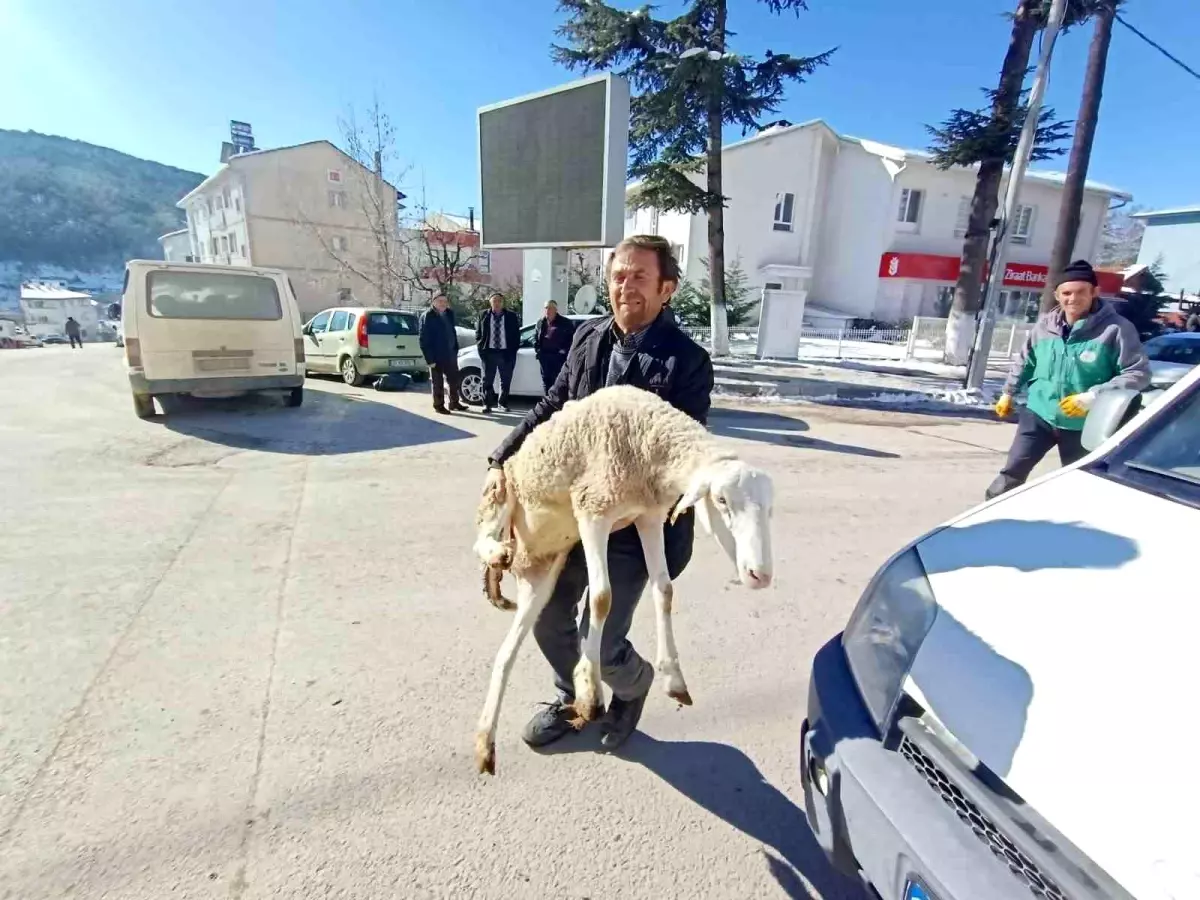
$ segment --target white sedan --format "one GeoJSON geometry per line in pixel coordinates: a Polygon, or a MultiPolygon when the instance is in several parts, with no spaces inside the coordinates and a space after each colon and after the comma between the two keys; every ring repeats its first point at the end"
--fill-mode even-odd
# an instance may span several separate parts
{"type": "MultiPolygon", "coordinates": [[[[533,350],[533,336],[535,325],[531,324],[520,328],[520,344],[510,390],[511,396],[539,398],[545,394],[541,378],[540,367],[533,350]]],[[[461,398],[466,404],[483,405],[484,399],[483,364],[478,350],[473,341],[470,346],[460,349],[458,356],[458,366],[461,378],[460,389],[461,398]]],[[[599,316],[593,315],[572,315],[568,317],[577,324],[599,316]]]]}

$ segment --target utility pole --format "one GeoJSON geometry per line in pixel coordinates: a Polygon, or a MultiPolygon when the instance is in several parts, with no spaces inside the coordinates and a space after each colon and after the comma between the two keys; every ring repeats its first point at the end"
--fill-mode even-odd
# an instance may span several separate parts
{"type": "Polygon", "coordinates": [[[1017,210],[1021,185],[1032,153],[1054,45],[1066,13],[1067,0],[1053,0],[1042,39],[1042,48],[1030,95],[1023,127],[1010,171],[1005,197],[1004,212],[993,253],[993,260],[977,325],[965,386],[970,389],[979,390],[985,378],[994,324],[993,309],[1003,283],[1006,253],[1010,232],[1017,210]]]}

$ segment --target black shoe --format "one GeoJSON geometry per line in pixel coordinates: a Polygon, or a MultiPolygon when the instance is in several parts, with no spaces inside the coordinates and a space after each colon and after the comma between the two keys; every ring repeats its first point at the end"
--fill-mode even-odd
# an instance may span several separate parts
{"type": "Polygon", "coordinates": [[[512,411],[511,407],[506,403],[501,403],[499,409],[505,413],[511,413],[512,411]]]}
{"type": "Polygon", "coordinates": [[[573,729],[570,723],[575,716],[574,709],[560,699],[549,703],[543,703],[538,711],[525,726],[522,732],[522,739],[531,747],[542,747],[560,739],[573,729]]]}
{"type": "Polygon", "coordinates": [[[464,412],[468,411],[466,407],[460,404],[454,404],[448,407],[451,412],[464,412]]]}
{"type": "Polygon", "coordinates": [[[442,406],[435,406],[434,409],[435,412],[442,415],[448,415],[449,411],[446,407],[442,406]]]}
{"type": "Polygon", "coordinates": [[[482,409],[483,414],[493,414],[494,408],[490,406],[484,406],[483,411],[482,409]]]}
{"type": "Polygon", "coordinates": [[[601,747],[607,751],[613,751],[620,747],[634,731],[641,717],[649,691],[632,700],[624,700],[614,695],[611,700],[608,712],[600,719],[601,733],[601,747]]]}

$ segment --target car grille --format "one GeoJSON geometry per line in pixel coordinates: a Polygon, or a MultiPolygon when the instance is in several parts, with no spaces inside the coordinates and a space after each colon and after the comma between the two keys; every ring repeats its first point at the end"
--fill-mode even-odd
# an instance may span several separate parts
{"type": "Polygon", "coordinates": [[[899,752],[917,771],[940,797],[975,834],[1028,888],[1034,896],[1046,900],[1069,900],[1063,890],[1005,835],[987,815],[961,791],[940,767],[909,736],[904,736],[899,747],[899,752]]]}

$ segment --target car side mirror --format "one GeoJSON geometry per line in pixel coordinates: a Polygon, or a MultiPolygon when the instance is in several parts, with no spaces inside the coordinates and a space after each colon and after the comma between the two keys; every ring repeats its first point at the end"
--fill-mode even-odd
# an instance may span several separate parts
{"type": "Polygon", "coordinates": [[[1141,395],[1136,391],[1125,389],[1113,389],[1100,392],[1096,397],[1087,415],[1081,439],[1082,446],[1090,452],[1102,445],[1118,431],[1140,411],[1142,404],[1141,395]]]}

